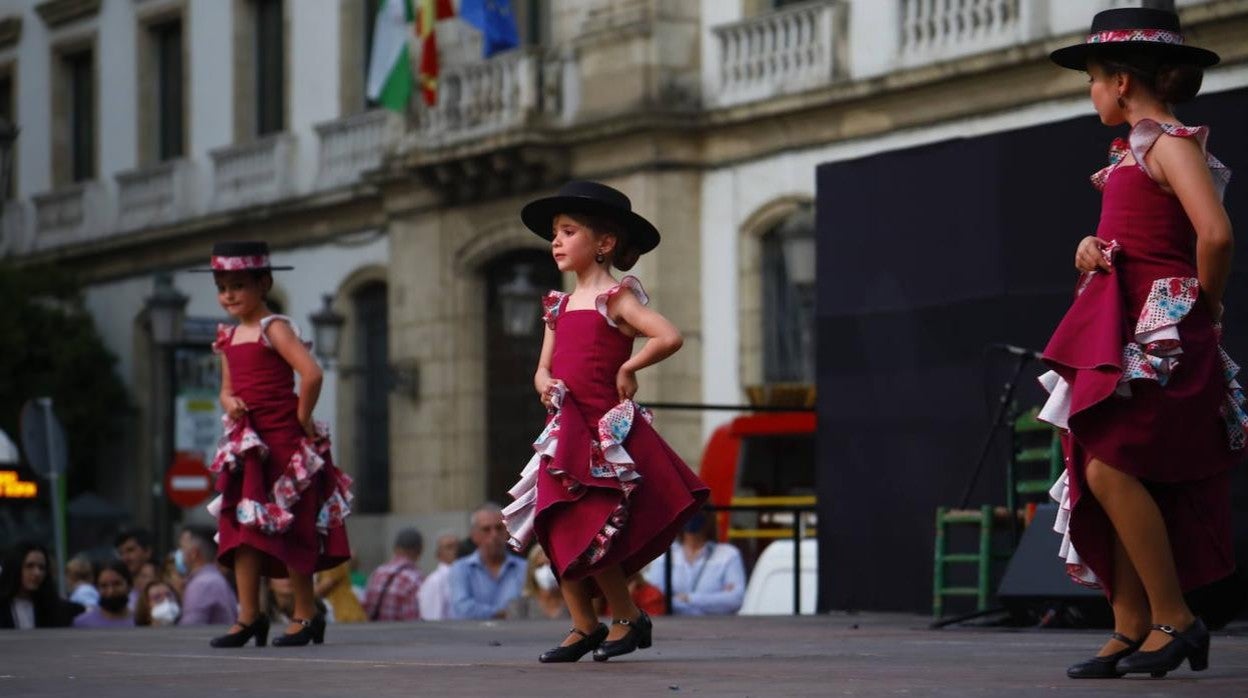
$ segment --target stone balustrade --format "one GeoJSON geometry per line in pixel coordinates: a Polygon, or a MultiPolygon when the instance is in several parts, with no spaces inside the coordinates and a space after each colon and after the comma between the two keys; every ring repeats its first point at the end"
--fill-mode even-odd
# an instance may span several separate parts
{"type": "Polygon", "coordinates": [[[320,150],[319,167],[316,185],[318,189],[332,188],[358,181],[362,173],[380,166],[384,158],[398,143],[403,127],[403,117],[383,108],[319,124],[314,126],[319,138],[320,150]]]}
{"type": "Polygon", "coordinates": [[[214,164],[212,209],[221,210],[275,202],[293,193],[293,160],[295,149],[295,137],[288,133],[278,133],[244,144],[227,146],[209,151],[214,164]]]}
{"type": "Polygon", "coordinates": [[[109,232],[108,222],[112,219],[113,206],[101,182],[87,180],[33,196],[34,220],[33,238],[27,245],[28,251],[35,251],[87,241],[109,232]]]}
{"type": "Polygon", "coordinates": [[[193,163],[187,160],[172,160],[148,167],[115,174],[118,187],[119,213],[117,224],[119,231],[125,232],[172,223],[189,217],[194,214],[192,179],[194,172],[193,163]]]}
{"type": "Polygon", "coordinates": [[[707,101],[714,106],[730,106],[799,92],[827,85],[844,75],[847,6],[840,0],[832,0],[795,6],[713,28],[713,33],[719,55],[718,83],[707,101]]]}
{"type": "Polygon", "coordinates": [[[440,147],[489,136],[526,125],[543,113],[544,102],[551,99],[548,89],[542,89],[543,53],[539,48],[509,50],[485,60],[446,66],[439,77],[438,105],[422,111],[415,144],[421,148],[440,147]]]}
{"type": "Polygon", "coordinates": [[[1000,48],[1028,40],[1032,24],[1029,20],[1034,3],[1030,0],[961,0],[955,3],[942,0],[902,0],[901,15],[901,64],[908,66],[937,62],[1000,48]]]}

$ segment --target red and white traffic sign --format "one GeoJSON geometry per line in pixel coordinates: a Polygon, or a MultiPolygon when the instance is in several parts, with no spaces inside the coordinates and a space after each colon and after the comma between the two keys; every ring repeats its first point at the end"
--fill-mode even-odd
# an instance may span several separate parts
{"type": "Polygon", "coordinates": [[[179,452],[165,474],[164,485],[167,495],[173,504],[183,508],[189,508],[204,502],[212,492],[212,476],[199,455],[193,453],[179,452]]]}

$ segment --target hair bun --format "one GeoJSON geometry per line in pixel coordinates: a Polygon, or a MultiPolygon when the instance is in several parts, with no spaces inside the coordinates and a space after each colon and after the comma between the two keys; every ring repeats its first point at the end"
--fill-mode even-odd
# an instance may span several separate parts
{"type": "Polygon", "coordinates": [[[621,271],[628,271],[636,264],[639,259],[641,254],[636,246],[631,245],[618,251],[614,257],[612,264],[621,271]]]}
{"type": "Polygon", "coordinates": [[[1173,104],[1185,102],[1194,98],[1200,90],[1203,79],[1203,69],[1195,65],[1189,64],[1162,64],[1157,68],[1155,83],[1157,97],[1167,103],[1173,104]]]}

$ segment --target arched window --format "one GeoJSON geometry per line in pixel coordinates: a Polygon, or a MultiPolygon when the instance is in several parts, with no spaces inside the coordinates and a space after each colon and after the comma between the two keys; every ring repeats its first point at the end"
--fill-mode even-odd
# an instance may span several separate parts
{"type": "Polygon", "coordinates": [[[543,340],[540,300],[547,291],[561,288],[561,277],[548,251],[519,250],[500,255],[485,266],[486,296],[486,415],[487,439],[486,498],[507,502],[506,491],[515,481],[518,472],[532,454],[531,444],[544,422],[546,412],[534,390],[533,379],[543,340]],[[530,303],[515,303],[514,299],[530,298],[530,303]]]}
{"type": "Polygon", "coordinates": [[[796,210],[763,236],[761,242],[762,288],[763,378],[766,383],[794,382],[801,383],[815,383],[814,304],[815,258],[813,207],[807,204],[796,210]]]}
{"type": "Polygon", "coordinates": [[[355,343],[355,356],[361,369],[355,380],[355,422],[353,450],[355,459],[356,484],[353,489],[356,496],[355,509],[361,513],[384,513],[389,511],[390,499],[389,427],[388,352],[388,308],[386,283],[372,282],[359,287],[351,296],[355,326],[352,339],[355,343]]]}

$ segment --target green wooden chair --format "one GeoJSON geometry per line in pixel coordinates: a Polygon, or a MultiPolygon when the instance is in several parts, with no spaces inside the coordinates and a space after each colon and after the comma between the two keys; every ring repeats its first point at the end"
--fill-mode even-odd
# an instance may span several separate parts
{"type": "Polygon", "coordinates": [[[1009,559],[1018,538],[1020,513],[1019,500],[1037,501],[1046,494],[1062,468],[1060,441],[1056,431],[1049,425],[1037,420],[1038,408],[1024,413],[1014,420],[1012,431],[1013,444],[1011,462],[1007,472],[1006,507],[984,505],[976,509],[956,509],[949,507],[939,507],[936,512],[935,548],[933,578],[933,617],[939,619],[943,616],[946,597],[975,597],[977,611],[988,610],[990,598],[993,562],[1009,559]],[[977,527],[976,544],[973,550],[953,552],[949,550],[953,527],[977,527]],[[952,585],[947,582],[949,565],[974,565],[975,584],[971,585],[952,585]],[[1005,549],[993,549],[993,534],[997,527],[1008,527],[1012,534],[1009,547],[1005,549]]]}

